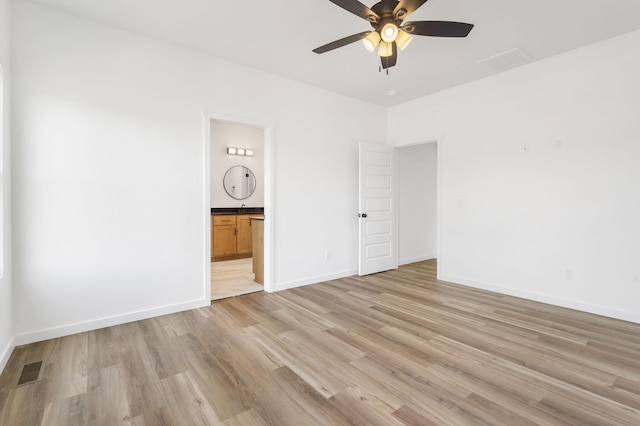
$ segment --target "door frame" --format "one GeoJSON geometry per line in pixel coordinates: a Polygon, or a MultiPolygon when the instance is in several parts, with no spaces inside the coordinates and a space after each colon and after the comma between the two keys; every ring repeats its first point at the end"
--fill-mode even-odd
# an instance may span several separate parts
{"type": "Polygon", "coordinates": [[[217,122],[240,125],[262,129],[263,133],[264,165],[264,212],[265,216],[264,225],[264,291],[269,292],[275,291],[273,278],[274,266],[274,223],[273,216],[274,184],[273,174],[275,170],[274,163],[275,142],[273,137],[276,125],[256,119],[236,116],[207,111],[203,111],[203,121],[204,188],[203,201],[203,226],[205,231],[203,241],[204,263],[203,306],[211,305],[211,217],[210,213],[211,205],[211,184],[210,180],[211,166],[211,150],[212,122],[217,122]]]}

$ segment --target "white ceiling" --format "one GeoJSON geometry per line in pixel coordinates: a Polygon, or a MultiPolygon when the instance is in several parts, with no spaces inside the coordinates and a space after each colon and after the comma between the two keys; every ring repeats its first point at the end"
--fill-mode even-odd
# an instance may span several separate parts
{"type": "MultiPolygon", "coordinates": [[[[430,0],[409,17],[407,21],[424,20],[449,20],[473,23],[475,27],[467,38],[440,38],[416,36],[406,50],[399,52],[397,65],[389,70],[389,75],[378,71],[379,59],[376,54],[366,51],[360,42],[320,55],[313,53],[312,49],[346,36],[371,29],[367,22],[326,0],[45,0],[33,0],[33,2],[169,42],[376,104],[390,106],[488,76],[496,72],[477,61],[520,46],[535,61],[640,28],[640,0],[430,0]],[[397,91],[397,95],[389,97],[389,90],[397,91]]],[[[370,8],[377,0],[362,0],[370,8]]]]}

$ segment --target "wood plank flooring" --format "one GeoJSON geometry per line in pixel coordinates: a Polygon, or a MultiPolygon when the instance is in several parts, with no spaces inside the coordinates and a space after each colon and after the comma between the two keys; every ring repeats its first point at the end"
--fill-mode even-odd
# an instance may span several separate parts
{"type": "Polygon", "coordinates": [[[267,425],[640,425],[640,325],[436,281],[434,261],[426,261],[366,277],[352,277],[271,294],[258,293],[222,300],[208,307],[18,347],[0,378],[0,425],[267,425]],[[23,365],[43,360],[44,369],[38,382],[15,387],[23,365]]]}
{"type": "Polygon", "coordinates": [[[264,285],[254,282],[253,265],[253,258],[247,258],[234,260],[217,262],[211,262],[211,301],[262,291],[264,291],[264,285]]]}

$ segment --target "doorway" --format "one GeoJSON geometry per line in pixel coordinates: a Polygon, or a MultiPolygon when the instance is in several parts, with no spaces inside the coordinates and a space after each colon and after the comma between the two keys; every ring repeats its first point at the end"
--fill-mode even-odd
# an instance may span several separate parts
{"type": "Polygon", "coordinates": [[[204,120],[204,153],[205,161],[204,227],[205,231],[204,246],[205,259],[204,278],[204,299],[206,304],[213,300],[262,290],[272,292],[273,225],[271,204],[273,189],[272,170],[273,149],[272,132],[273,126],[256,120],[204,112],[203,116],[204,120]],[[229,210],[230,218],[237,218],[239,223],[242,218],[264,216],[263,251],[263,284],[254,283],[252,253],[221,258],[216,255],[217,262],[213,262],[212,235],[214,217],[219,218],[220,210],[229,210]],[[227,171],[238,164],[253,169],[255,180],[255,193],[240,196],[224,185],[224,177],[227,171]],[[246,135],[254,135],[253,141],[246,135]],[[246,156],[249,150],[254,155],[246,156]],[[226,148],[235,148],[234,152],[226,148]],[[246,155],[238,155],[239,151],[246,155]]]}
{"type": "Polygon", "coordinates": [[[439,161],[440,144],[437,140],[398,148],[397,154],[398,168],[398,254],[400,265],[413,263],[438,257],[439,201],[439,161]]]}

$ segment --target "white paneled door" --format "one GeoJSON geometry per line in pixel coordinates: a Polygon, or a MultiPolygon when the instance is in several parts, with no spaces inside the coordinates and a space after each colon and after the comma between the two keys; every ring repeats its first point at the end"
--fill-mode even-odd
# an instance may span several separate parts
{"type": "Polygon", "coordinates": [[[385,145],[360,143],[359,150],[359,273],[360,276],[397,268],[396,207],[395,197],[396,189],[395,148],[385,145]]]}

